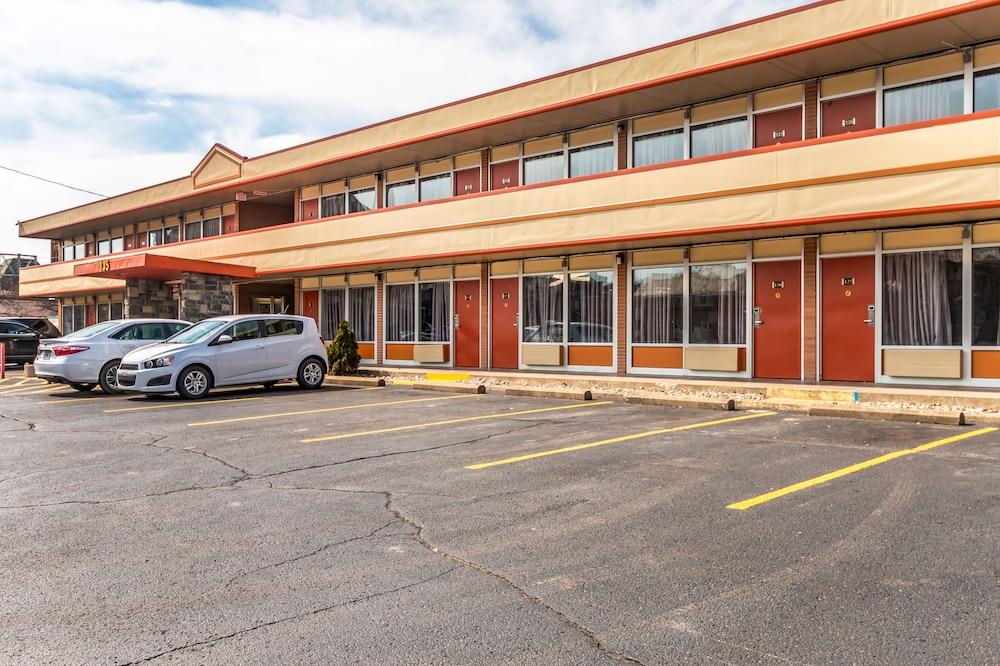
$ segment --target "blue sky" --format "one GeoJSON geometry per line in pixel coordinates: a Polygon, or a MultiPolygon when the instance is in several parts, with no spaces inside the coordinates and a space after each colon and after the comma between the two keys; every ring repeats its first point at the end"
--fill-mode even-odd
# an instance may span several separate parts
{"type": "MultiPolygon", "coordinates": [[[[114,194],[187,174],[216,140],[251,156],[637,49],[644,48],[801,4],[791,0],[708,0],[683,4],[672,0],[552,0],[494,0],[475,2],[452,0],[189,0],[39,0],[0,3],[0,62],[0,164],[105,194],[114,194]]],[[[47,243],[18,239],[14,222],[90,201],[95,198],[0,170],[0,251],[48,254],[47,243]]]]}

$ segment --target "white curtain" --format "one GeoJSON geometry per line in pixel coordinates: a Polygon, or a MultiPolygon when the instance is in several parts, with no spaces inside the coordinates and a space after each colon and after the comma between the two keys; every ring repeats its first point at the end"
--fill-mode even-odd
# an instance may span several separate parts
{"type": "Polygon", "coordinates": [[[524,173],[524,184],[528,185],[538,183],[547,182],[564,178],[564,164],[563,153],[559,153],[525,158],[523,163],[524,173]]]}
{"type": "Polygon", "coordinates": [[[387,187],[386,198],[386,206],[389,207],[413,203],[417,201],[417,193],[415,181],[408,181],[408,182],[392,184],[387,187]]]}
{"type": "Polygon", "coordinates": [[[420,180],[420,201],[428,201],[452,196],[452,179],[450,174],[445,174],[437,176],[426,178],[420,180]]]}
{"type": "Polygon", "coordinates": [[[523,291],[522,321],[523,341],[528,342],[563,342],[563,290],[564,286],[563,275],[559,274],[539,276],[527,276],[522,279],[523,291]]]}
{"type": "Polygon", "coordinates": [[[335,335],[341,321],[346,320],[345,298],[346,294],[346,290],[342,288],[335,289],[325,289],[321,291],[322,308],[323,308],[321,320],[322,324],[321,335],[326,340],[332,340],[335,335]]]}
{"type": "Polygon", "coordinates": [[[614,169],[614,150],[613,143],[608,143],[576,149],[570,151],[570,177],[575,177],[610,171],[614,169]]]}
{"type": "Polygon", "coordinates": [[[886,345],[932,346],[961,344],[961,250],[944,250],[883,255],[883,338],[886,345]]]}
{"type": "Polygon", "coordinates": [[[610,343],[613,339],[613,310],[614,306],[613,283],[613,274],[609,271],[601,272],[574,273],[570,275],[570,319],[569,342],[598,343],[610,343]]]}
{"type": "Polygon", "coordinates": [[[633,140],[633,165],[637,167],[676,161],[683,159],[683,130],[671,130],[637,137],[633,140]]]}
{"type": "Polygon", "coordinates": [[[386,286],[386,340],[392,342],[413,342],[415,338],[415,303],[414,299],[415,285],[411,284],[391,284],[386,286]]]}
{"type": "Polygon", "coordinates": [[[665,268],[639,269],[633,270],[632,315],[632,341],[636,343],[651,343],[658,344],[683,342],[682,318],[683,314],[683,268],[678,266],[665,268]]]}
{"type": "Polygon", "coordinates": [[[916,122],[961,114],[963,110],[963,79],[959,77],[898,88],[884,91],[884,125],[889,126],[912,122],[916,122]]]}
{"type": "Polygon", "coordinates": [[[691,280],[691,318],[689,340],[692,344],[745,344],[746,318],[746,264],[693,265],[690,270],[691,280]]]}
{"type": "Polygon", "coordinates": [[[374,188],[366,189],[349,192],[349,213],[355,213],[375,209],[376,197],[374,188]]]}
{"type": "Polygon", "coordinates": [[[691,157],[707,156],[744,150],[749,147],[749,131],[746,117],[729,120],[719,121],[698,126],[691,128],[691,157]]]}
{"type": "Polygon", "coordinates": [[[447,282],[421,283],[419,287],[420,301],[420,341],[431,342],[446,342],[450,340],[450,301],[451,285],[447,282]]]}
{"type": "Polygon", "coordinates": [[[363,287],[351,287],[349,291],[349,320],[357,340],[365,342],[374,342],[375,314],[375,286],[365,286],[363,287]]]}

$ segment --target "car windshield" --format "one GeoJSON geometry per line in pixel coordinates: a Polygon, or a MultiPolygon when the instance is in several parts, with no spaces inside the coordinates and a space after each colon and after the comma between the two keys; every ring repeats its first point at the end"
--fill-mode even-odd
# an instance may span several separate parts
{"type": "Polygon", "coordinates": [[[70,333],[63,336],[63,339],[78,339],[87,338],[105,332],[122,324],[122,321],[108,321],[89,326],[70,333]]]}
{"type": "Polygon", "coordinates": [[[166,343],[179,344],[188,344],[202,341],[223,326],[229,323],[227,320],[206,320],[193,325],[165,340],[166,343]]]}

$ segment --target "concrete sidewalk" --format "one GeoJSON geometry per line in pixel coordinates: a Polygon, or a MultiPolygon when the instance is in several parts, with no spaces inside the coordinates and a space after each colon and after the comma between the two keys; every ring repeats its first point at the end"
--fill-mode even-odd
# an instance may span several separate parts
{"type": "Polygon", "coordinates": [[[972,423],[1000,423],[1000,392],[994,390],[835,384],[813,384],[660,377],[622,377],[618,376],[469,370],[429,371],[425,369],[370,366],[361,370],[363,376],[370,378],[381,377],[391,382],[411,384],[419,388],[468,391],[483,386],[485,391],[510,394],[576,398],[609,398],[638,403],[709,407],[720,409],[779,409],[828,416],[957,424],[972,423]]]}

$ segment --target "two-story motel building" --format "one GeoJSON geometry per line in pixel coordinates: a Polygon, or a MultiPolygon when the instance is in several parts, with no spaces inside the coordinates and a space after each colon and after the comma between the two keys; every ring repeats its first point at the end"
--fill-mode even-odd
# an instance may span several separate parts
{"type": "Polygon", "coordinates": [[[154,314],[187,317],[285,310],[314,316],[328,339],[341,319],[352,324],[367,364],[437,368],[460,367],[651,375],[1000,386],[1000,56],[1000,0],[828,0],[249,159],[217,144],[187,176],[20,223],[22,236],[52,239],[52,263],[22,271],[22,295],[58,297],[64,331],[104,319],[154,314]]]}

